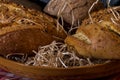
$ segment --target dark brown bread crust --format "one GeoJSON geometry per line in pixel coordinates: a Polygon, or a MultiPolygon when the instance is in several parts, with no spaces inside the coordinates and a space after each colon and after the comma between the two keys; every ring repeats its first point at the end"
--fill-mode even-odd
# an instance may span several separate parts
{"type": "Polygon", "coordinates": [[[0,55],[6,55],[10,53],[32,53],[32,50],[37,50],[39,46],[42,46],[50,43],[55,40],[62,41],[63,41],[66,36],[66,34],[63,29],[59,26],[56,25],[56,20],[45,14],[44,13],[29,9],[27,9],[22,6],[13,3],[9,3],[1,2],[0,0],[0,55]]]}
{"type": "Polygon", "coordinates": [[[49,34],[57,36],[62,38],[66,38],[64,37],[66,36],[64,31],[63,30],[59,25],[58,28],[59,26],[59,30],[57,30],[56,24],[56,20],[45,14],[41,12],[35,10],[29,9],[27,9],[22,6],[12,3],[8,3],[2,2],[4,3],[0,3],[1,7],[0,8],[0,13],[1,11],[0,15],[6,16],[5,17],[1,20],[0,20],[0,23],[3,25],[6,24],[12,24],[13,22],[17,23],[19,21],[21,21],[21,23],[19,22],[19,25],[28,25],[28,26],[32,24],[40,27],[41,29],[41,27],[47,31],[48,33],[49,31],[49,34]],[[4,22],[5,23],[1,23],[2,22],[3,22],[2,20],[4,20],[4,22]]]}
{"type": "Polygon", "coordinates": [[[39,29],[35,28],[30,28],[32,29],[26,29],[14,31],[1,36],[0,37],[0,54],[4,54],[5,56],[5,54],[14,53],[31,53],[33,49],[34,50],[37,50],[40,45],[42,46],[48,44],[54,40],[58,40],[57,39],[47,33],[44,32],[39,29]]]}

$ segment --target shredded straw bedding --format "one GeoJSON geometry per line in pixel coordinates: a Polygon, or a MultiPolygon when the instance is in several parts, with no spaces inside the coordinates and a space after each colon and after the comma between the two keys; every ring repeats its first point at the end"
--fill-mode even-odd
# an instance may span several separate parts
{"type": "Polygon", "coordinates": [[[70,47],[68,48],[66,44],[59,42],[54,41],[50,44],[45,46],[40,46],[38,49],[38,51],[34,51],[33,49],[33,54],[34,52],[35,56],[29,57],[26,55],[19,53],[21,54],[16,53],[18,54],[10,54],[6,56],[6,58],[11,59],[13,59],[19,62],[26,64],[24,65],[33,66],[37,66],[52,67],[59,68],[57,67],[65,68],[79,66],[86,66],[98,64],[101,64],[109,62],[111,60],[95,59],[92,58],[92,59],[86,57],[78,56],[75,54],[78,53],[74,51],[72,47],[70,47]],[[20,59],[16,57],[15,57],[12,55],[16,55],[20,56],[20,55],[22,56],[21,59],[20,59]],[[13,58],[11,57],[13,56],[13,58]]]}
{"type": "MultiPolygon", "coordinates": [[[[67,44],[65,44],[61,42],[58,42],[54,41],[50,44],[45,46],[40,46],[38,49],[38,51],[34,51],[33,49],[33,52],[35,55],[31,57],[32,56],[28,56],[23,54],[16,54],[22,56],[21,59],[23,60],[21,60],[17,58],[15,59],[16,61],[24,63],[25,65],[32,66],[37,66],[52,67],[59,68],[57,67],[65,68],[79,66],[86,66],[100,64],[106,63],[112,61],[110,60],[98,59],[85,57],[79,56],[77,56],[77,52],[72,48],[71,47],[67,47],[67,44]]],[[[62,16],[61,17],[62,12],[67,5],[70,7],[71,7],[69,3],[67,2],[65,3],[64,4],[63,8],[60,9],[58,13],[58,20],[57,18],[58,25],[60,25],[59,20],[60,19],[62,19],[62,23],[61,26],[64,26],[64,24],[62,16]]],[[[120,15],[119,14],[109,6],[110,0],[108,0],[108,6],[110,9],[110,10],[114,16],[114,20],[112,17],[111,19],[114,24],[118,24],[114,21],[117,20],[118,20],[119,17],[116,17],[120,15]]],[[[90,8],[88,12],[89,17],[91,21],[91,23],[95,23],[94,22],[92,18],[90,13],[95,4],[97,4],[99,0],[96,0],[90,8]]],[[[69,28],[71,29],[67,32],[69,33],[75,28],[77,27],[74,27],[73,29],[73,25],[69,28]]],[[[10,54],[6,56],[6,58],[10,59],[12,55],[13,55],[15,54],[10,54]]],[[[74,23],[74,16],[72,13],[71,17],[72,15],[72,20],[74,23]]],[[[73,22],[72,24],[74,24],[73,22]]]]}

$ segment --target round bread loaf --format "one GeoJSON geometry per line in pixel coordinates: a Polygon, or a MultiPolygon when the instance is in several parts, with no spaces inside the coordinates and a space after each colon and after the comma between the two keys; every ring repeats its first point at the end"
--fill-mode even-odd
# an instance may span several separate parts
{"type": "MultiPolygon", "coordinates": [[[[81,23],[83,19],[87,16],[88,16],[87,14],[89,9],[91,6],[96,0],[50,0],[50,1],[46,6],[44,9],[45,12],[50,14],[51,15],[57,16],[58,18],[61,17],[65,20],[64,21],[72,25],[75,25],[76,26],[81,23]]],[[[101,9],[103,9],[103,4],[101,2],[100,0],[97,5],[94,6],[98,6],[94,8],[93,11],[97,11],[101,9]]]]}
{"type": "Polygon", "coordinates": [[[44,13],[29,9],[27,9],[22,6],[12,3],[10,3],[0,2],[0,55],[6,55],[10,53],[31,53],[33,49],[34,50],[37,50],[39,46],[42,46],[50,43],[55,40],[59,41],[63,41],[66,36],[66,34],[63,29],[59,26],[56,26],[56,20],[45,14],[44,13]]]}

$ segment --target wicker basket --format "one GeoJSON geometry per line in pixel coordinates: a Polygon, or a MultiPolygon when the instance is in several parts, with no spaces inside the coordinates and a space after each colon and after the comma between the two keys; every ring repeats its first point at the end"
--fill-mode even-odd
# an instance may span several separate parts
{"type": "MultiPolygon", "coordinates": [[[[0,68],[1,68],[12,73],[22,76],[35,79],[36,80],[74,80],[87,79],[91,79],[103,77],[112,75],[120,72],[120,61],[115,61],[103,64],[99,64],[90,66],[83,66],[79,67],[67,68],[50,68],[42,67],[30,66],[26,66],[23,64],[9,60],[5,59],[1,57],[0,58],[0,68]]],[[[24,0],[20,0],[22,1],[24,0]]]]}
{"type": "Polygon", "coordinates": [[[35,79],[36,80],[62,80],[60,79],[65,80],[63,79],[67,80],[71,80],[75,79],[73,80],[84,79],[91,79],[103,77],[112,75],[120,72],[120,61],[115,61],[103,64],[101,64],[90,66],[72,67],[74,68],[54,68],[42,67],[30,66],[26,66],[23,64],[9,60],[5,59],[1,57],[0,58],[0,67],[5,70],[18,75],[26,77],[35,79]]]}

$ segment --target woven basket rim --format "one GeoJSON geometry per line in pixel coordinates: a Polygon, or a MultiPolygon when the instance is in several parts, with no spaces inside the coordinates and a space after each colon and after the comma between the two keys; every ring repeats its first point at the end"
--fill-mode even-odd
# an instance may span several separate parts
{"type": "Polygon", "coordinates": [[[2,57],[0,57],[1,62],[3,60],[14,64],[19,65],[24,67],[25,65],[25,67],[34,68],[42,68],[47,69],[58,70],[62,70],[69,69],[67,70],[72,69],[77,69],[82,68],[80,69],[86,68],[90,68],[99,67],[104,65],[108,65],[112,64],[116,62],[119,62],[119,60],[117,61],[111,61],[106,63],[100,64],[91,65],[87,66],[78,66],[66,68],[62,68],[50,67],[36,66],[27,66],[24,64],[14,61],[6,59],[2,57]]]}

